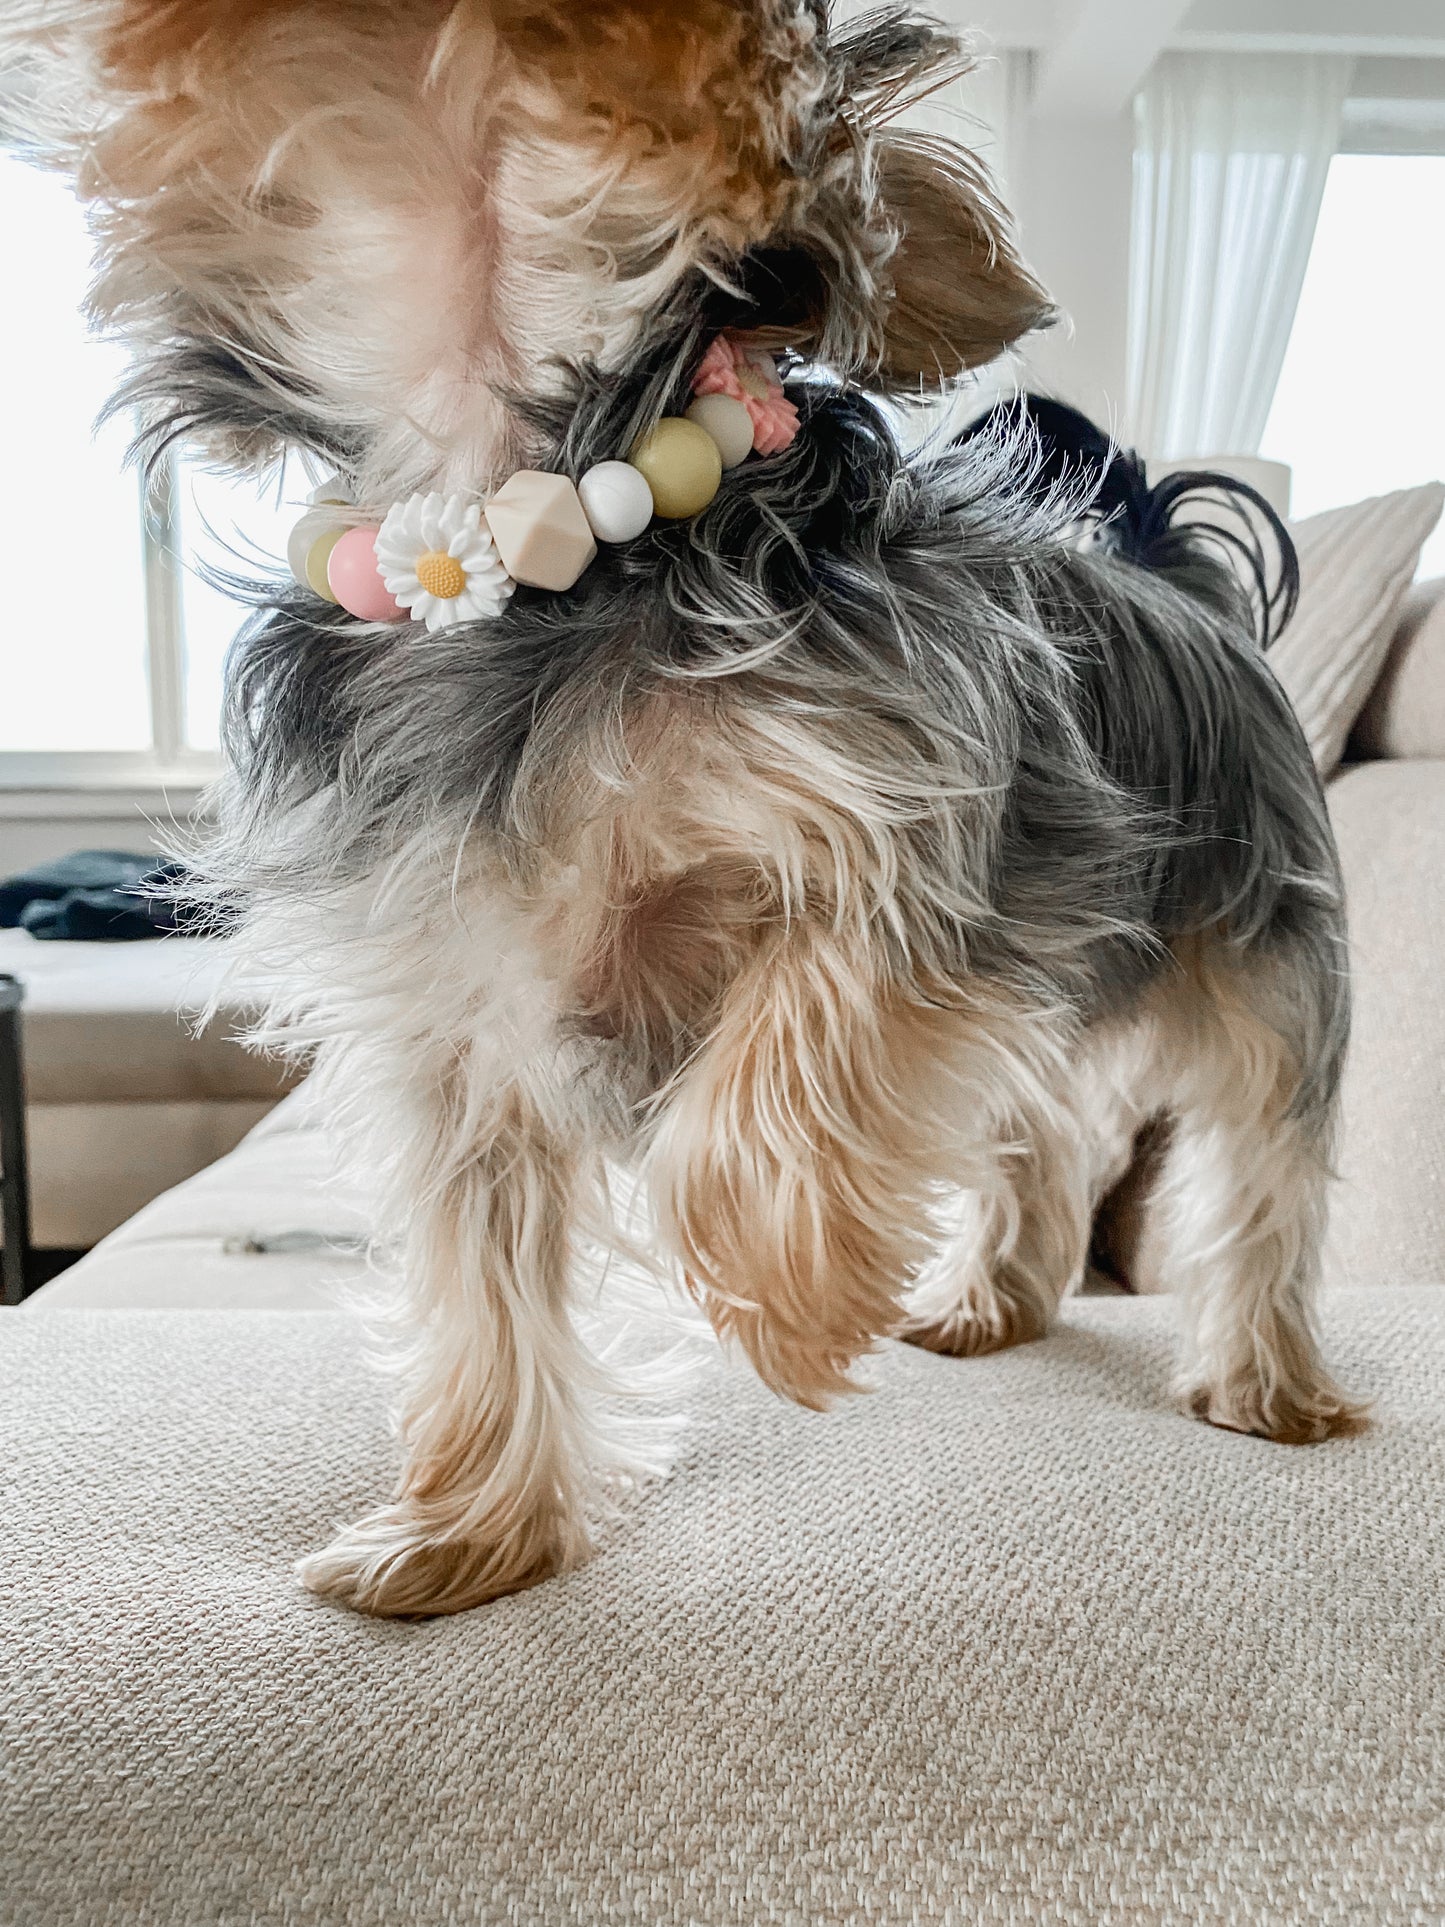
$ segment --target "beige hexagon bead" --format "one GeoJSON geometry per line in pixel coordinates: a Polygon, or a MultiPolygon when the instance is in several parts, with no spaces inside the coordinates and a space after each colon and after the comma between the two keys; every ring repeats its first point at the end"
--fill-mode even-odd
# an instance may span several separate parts
{"type": "Polygon", "coordinates": [[[596,543],[575,487],[568,477],[533,471],[518,471],[487,502],[484,514],[504,568],[517,583],[558,592],[572,587],[596,555],[596,543]]]}

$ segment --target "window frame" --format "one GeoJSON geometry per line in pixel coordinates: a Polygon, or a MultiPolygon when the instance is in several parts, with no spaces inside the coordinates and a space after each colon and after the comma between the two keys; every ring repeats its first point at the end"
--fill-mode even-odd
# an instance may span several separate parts
{"type": "Polygon", "coordinates": [[[138,537],[141,543],[145,618],[145,666],[152,742],[147,749],[119,751],[0,751],[0,817],[40,815],[32,800],[38,793],[68,792],[80,795],[87,810],[107,793],[130,804],[146,798],[192,798],[221,771],[222,759],[217,751],[190,747],[186,741],[186,669],[182,571],[175,458],[169,449],[137,483],[138,537]]]}

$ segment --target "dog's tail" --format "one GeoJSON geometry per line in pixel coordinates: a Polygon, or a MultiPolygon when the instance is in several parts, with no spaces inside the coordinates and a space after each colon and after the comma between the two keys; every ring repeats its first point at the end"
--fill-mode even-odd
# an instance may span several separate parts
{"type": "Polygon", "coordinates": [[[982,434],[1012,440],[1021,450],[1028,493],[1081,503],[1080,514],[1088,540],[1142,567],[1161,574],[1211,606],[1238,610],[1241,588],[1248,599],[1261,648],[1268,648],[1292,617],[1299,595],[1299,563],[1290,533],[1272,506],[1254,488],[1232,476],[1209,470],[1180,470],[1151,485],[1140,456],[1122,447],[1079,411],[1046,397],[1027,395],[1001,404],[965,430],[960,441],[982,434]]]}

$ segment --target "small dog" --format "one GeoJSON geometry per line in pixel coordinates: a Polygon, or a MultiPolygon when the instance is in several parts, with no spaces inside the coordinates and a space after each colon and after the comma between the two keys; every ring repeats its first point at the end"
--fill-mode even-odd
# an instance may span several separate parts
{"type": "Polygon", "coordinates": [[[151,455],[182,435],[252,472],[299,448],[337,468],[338,529],[368,529],[363,563],[380,571],[399,502],[426,549],[349,600],[334,558],[293,588],[269,584],[232,657],[219,826],[206,860],[217,896],[244,905],[248,950],[287,976],[266,1034],[307,1053],[375,1170],[403,1299],[400,1492],[302,1567],[315,1591],[376,1614],[464,1609],[577,1563],[629,1458],[573,1312],[573,1256],[620,1162],[644,1171],[660,1250],[771,1387],[812,1407],[849,1388],[852,1363],[887,1334],[962,1356],[1035,1339],[1086,1269],[1095,1214],[1147,1135],[1154,1151],[1132,1277],[1181,1299],[1186,1407],[1218,1425],[1280,1441],[1318,1441],[1362,1423],[1323,1365],[1312,1318],[1348,999],[1337,862],[1309,753],[1258,647],[1259,597],[1125,462],[1084,482],[1061,418],[907,459],[889,431],[886,402],[961,377],[1052,317],[978,165],[959,148],[898,130],[897,110],[968,65],[950,33],[899,10],[835,27],[817,0],[0,0],[10,116],[89,196],[102,256],[94,310],[135,344],[129,388],[151,455]],[[604,465],[626,509],[629,455],[658,510],[645,529],[615,527],[570,588],[508,565],[493,495],[524,470],[582,549],[572,487],[604,465]],[[704,506],[652,455],[658,422],[684,415],[704,368],[758,452],[719,449],[704,506]]]}

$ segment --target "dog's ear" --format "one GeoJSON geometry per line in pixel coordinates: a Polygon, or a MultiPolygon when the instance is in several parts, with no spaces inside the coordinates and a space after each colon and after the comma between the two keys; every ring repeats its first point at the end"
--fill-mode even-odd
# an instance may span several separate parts
{"type": "Polygon", "coordinates": [[[890,385],[905,387],[949,378],[992,361],[1018,339],[1054,320],[1052,301],[1019,256],[1008,219],[983,171],[963,149],[922,136],[893,134],[879,141],[878,163],[880,197],[898,240],[886,270],[887,300],[882,326],[881,374],[890,385]]]}
{"type": "Polygon", "coordinates": [[[909,130],[903,124],[911,109],[968,75],[974,63],[966,44],[936,22],[895,7],[868,15],[829,45],[828,161],[814,170],[819,192],[801,245],[823,261],[816,284],[823,304],[812,320],[826,359],[838,359],[837,343],[851,336],[857,361],[849,372],[904,390],[955,376],[989,361],[1022,336],[1054,319],[1049,297],[1021,260],[1009,222],[982,165],[958,143],[909,130]]]}
{"type": "Polygon", "coordinates": [[[445,429],[436,393],[476,344],[477,322],[459,327],[485,289],[486,252],[465,163],[476,123],[449,85],[428,89],[447,4],[442,0],[16,0],[0,13],[0,57],[17,77],[10,118],[42,158],[73,173],[99,241],[91,313],[132,347],[135,371],[121,399],[138,409],[150,452],[183,435],[230,467],[262,465],[289,441],[305,442],[347,462],[420,416],[422,440],[445,429]]]}

